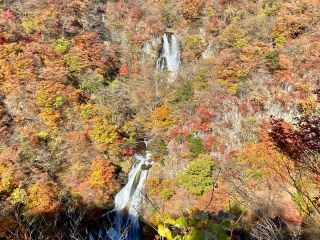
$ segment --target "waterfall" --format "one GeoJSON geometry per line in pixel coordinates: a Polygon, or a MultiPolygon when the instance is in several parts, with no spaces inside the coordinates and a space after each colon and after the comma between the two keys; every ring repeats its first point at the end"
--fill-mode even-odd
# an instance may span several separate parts
{"type": "Polygon", "coordinates": [[[144,156],[136,154],[134,157],[136,161],[131,170],[128,177],[128,181],[126,185],[122,188],[115,198],[115,206],[113,211],[111,211],[115,213],[115,218],[113,226],[107,231],[107,236],[112,240],[140,240],[139,212],[143,198],[142,190],[147,176],[148,169],[152,163],[150,159],[151,155],[148,151],[144,156]]]}
{"type": "Polygon", "coordinates": [[[174,34],[170,33],[165,33],[162,38],[162,47],[160,53],[160,55],[157,61],[156,68],[157,72],[161,72],[165,70],[169,71],[169,76],[168,81],[174,81],[180,68],[180,42],[176,36],[174,34]]]}

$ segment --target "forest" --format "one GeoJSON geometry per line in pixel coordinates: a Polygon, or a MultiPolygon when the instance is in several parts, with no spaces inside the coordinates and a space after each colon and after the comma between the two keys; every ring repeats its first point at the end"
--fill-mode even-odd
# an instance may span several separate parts
{"type": "Polygon", "coordinates": [[[0,240],[11,240],[320,240],[320,0],[0,0],[0,240]]]}

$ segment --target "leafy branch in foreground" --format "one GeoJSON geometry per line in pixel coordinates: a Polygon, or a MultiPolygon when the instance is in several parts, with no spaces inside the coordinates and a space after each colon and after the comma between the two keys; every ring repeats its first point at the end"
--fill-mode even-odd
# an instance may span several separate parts
{"type": "Polygon", "coordinates": [[[216,221],[211,219],[208,212],[198,211],[187,217],[181,216],[175,219],[171,218],[165,219],[163,223],[158,225],[158,234],[163,237],[169,240],[200,240],[207,239],[228,240],[230,239],[231,223],[230,219],[221,219],[216,221]]]}

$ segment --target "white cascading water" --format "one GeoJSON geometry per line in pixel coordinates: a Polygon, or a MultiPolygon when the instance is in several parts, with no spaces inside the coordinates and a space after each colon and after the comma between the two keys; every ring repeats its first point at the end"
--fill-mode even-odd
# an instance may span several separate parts
{"type": "Polygon", "coordinates": [[[162,47],[159,58],[158,58],[156,66],[157,71],[160,72],[167,70],[169,73],[169,77],[168,81],[174,81],[180,68],[180,60],[181,56],[180,49],[180,42],[178,38],[173,34],[169,33],[165,33],[162,38],[162,47]]]}
{"type": "Polygon", "coordinates": [[[115,198],[115,204],[114,211],[116,215],[113,226],[109,229],[107,233],[108,237],[112,240],[139,240],[140,238],[139,211],[144,197],[142,192],[145,179],[146,181],[148,169],[152,163],[151,160],[151,155],[148,151],[145,156],[139,155],[135,155],[136,162],[132,168],[129,174],[127,183],[120,191],[115,198]]]}

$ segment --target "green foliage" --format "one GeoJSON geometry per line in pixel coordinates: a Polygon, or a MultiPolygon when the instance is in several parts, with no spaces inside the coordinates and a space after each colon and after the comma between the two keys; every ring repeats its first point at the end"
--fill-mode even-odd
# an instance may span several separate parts
{"type": "Polygon", "coordinates": [[[193,87],[191,82],[190,81],[186,83],[178,90],[177,95],[175,101],[176,102],[178,103],[190,100],[192,98],[193,94],[193,87]]]}
{"type": "Polygon", "coordinates": [[[253,115],[249,116],[248,116],[246,120],[248,123],[253,124],[257,122],[257,117],[253,115]]]}
{"type": "Polygon", "coordinates": [[[158,232],[160,236],[165,237],[167,238],[165,239],[172,240],[173,238],[171,232],[172,231],[168,230],[170,229],[160,224],[158,227],[158,232]]]}
{"type": "Polygon", "coordinates": [[[153,157],[154,157],[158,160],[162,162],[164,161],[164,157],[168,154],[167,147],[167,146],[164,140],[162,139],[155,139],[155,140],[151,142],[150,149],[151,152],[153,157]]]}
{"type": "Polygon", "coordinates": [[[188,138],[189,146],[189,151],[193,154],[197,156],[198,155],[204,152],[204,147],[202,141],[200,137],[194,135],[190,135],[188,138]]]}
{"type": "Polygon", "coordinates": [[[181,185],[187,189],[192,193],[198,195],[202,195],[207,191],[209,191],[212,187],[212,178],[214,166],[215,165],[214,161],[210,156],[206,155],[200,155],[197,159],[190,164],[187,170],[183,172],[178,175],[178,179],[181,185]]]}
{"type": "Polygon", "coordinates": [[[14,203],[21,203],[25,202],[25,201],[27,194],[25,190],[20,188],[16,188],[11,194],[10,197],[11,195],[11,201],[14,203]]]}
{"type": "Polygon", "coordinates": [[[81,90],[88,94],[91,94],[95,92],[99,87],[104,85],[105,84],[105,80],[103,76],[103,75],[97,73],[93,73],[85,77],[83,81],[81,82],[80,87],[81,90]]]}
{"type": "Polygon", "coordinates": [[[270,71],[274,71],[279,69],[280,67],[280,61],[279,52],[276,50],[271,50],[273,51],[269,51],[265,56],[266,64],[270,71]]]}
{"type": "Polygon", "coordinates": [[[280,35],[278,36],[274,39],[274,44],[278,47],[279,47],[285,44],[287,41],[285,36],[280,35]]]}
{"type": "Polygon", "coordinates": [[[62,138],[59,136],[52,136],[51,135],[50,140],[48,144],[52,149],[56,149],[59,145],[60,147],[61,141],[62,143],[62,138]]]}
{"type": "Polygon", "coordinates": [[[63,37],[56,40],[56,41],[54,45],[54,49],[56,52],[63,53],[67,52],[68,49],[70,45],[69,41],[63,37]]]}
{"type": "Polygon", "coordinates": [[[282,2],[282,0],[264,0],[262,4],[264,11],[264,13],[268,16],[272,16],[276,15],[276,13],[280,10],[282,2]]]}
{"type": "Polygon", "coordinates": [[[166,200],[170,199],[175,193],[175,191],[171,188],[165,188],[161,190],[160,193],[159,193],[162,198],[166,200]]]}
{"type": "Polygon", "coordinates": [[[209,218],[209,214],[205,212],[198,211],[198,212],[189,217],[181,216],[176,219],[170,218],[165,219],[163,223],[158,225],[158,234],[168,240],[203,240],[207,239],[226,240],[230,240],[229,234],[231,227],[231,221],[227,220],[215,221],[209,218]]]}
{"type": "Polygon", "coordinates": [[[296,208],[300,211],[303,212],[308,212],[308,213],[312,212],[313,206],[312,207],[312,202],[309,200],[304,198],[303,193],[301,193],[297,191],[295,191],[291,196],[296,208]]]}
{"type": "Polygon", "coordinates": [[[34,32],[36,28],[36,24],[34,20],[30,17],[27,17],[23,19],[21,24],[25,31],[30,34],[34,32]]]}
{"type": "Polygon", "coordinates": [[[69,71],[77,73],[82,73],[85,67],[84,65],[79,58],[70,54],[65,54],[63,58],[66,63],[69,70],[69,71]]]}
{"type": "MultiPolygon", "coordinates": [[[[196,74],[192,80],[192,87],[194,87],[196,89],[201,89],[201,90],[206,88],[208,84],[207,83],[207,78],[211,77],[210,76],[210,71],[206,68],[201,68],[196,74]]],[[[192,90],[193,92],[193,89],[192,90]]]]}
{"type": "Polygon", "coordinates": [[[30,141],[27,137],[21,137],[19,143],[20,143],[21,151],[20,157],[22,161],[24,160],[32,162],[35,157],[34,149],[32,147],[30,141]]]}
{"type": "Polygon", "coordinates": [[[11,192],[13,190],[14,184],[14,177],[12,171],[8,171],[4,165],[0,164],[0,192],[11,192]]]}
{"type": "Polygon", "coordinates": [[[38,139],[42,141],[46,141],[48,139],[49,135],[46,131],[42,130],[38,132],[37,135],[38,139]]]}
{"type": "Polygon", "coordinates": [[[61,95],[57,96],[54,100],[53,105],[55,108],[59,108],[63,106],[64,102],[64,100],[63,96],[59,96],[61,95]]]}

